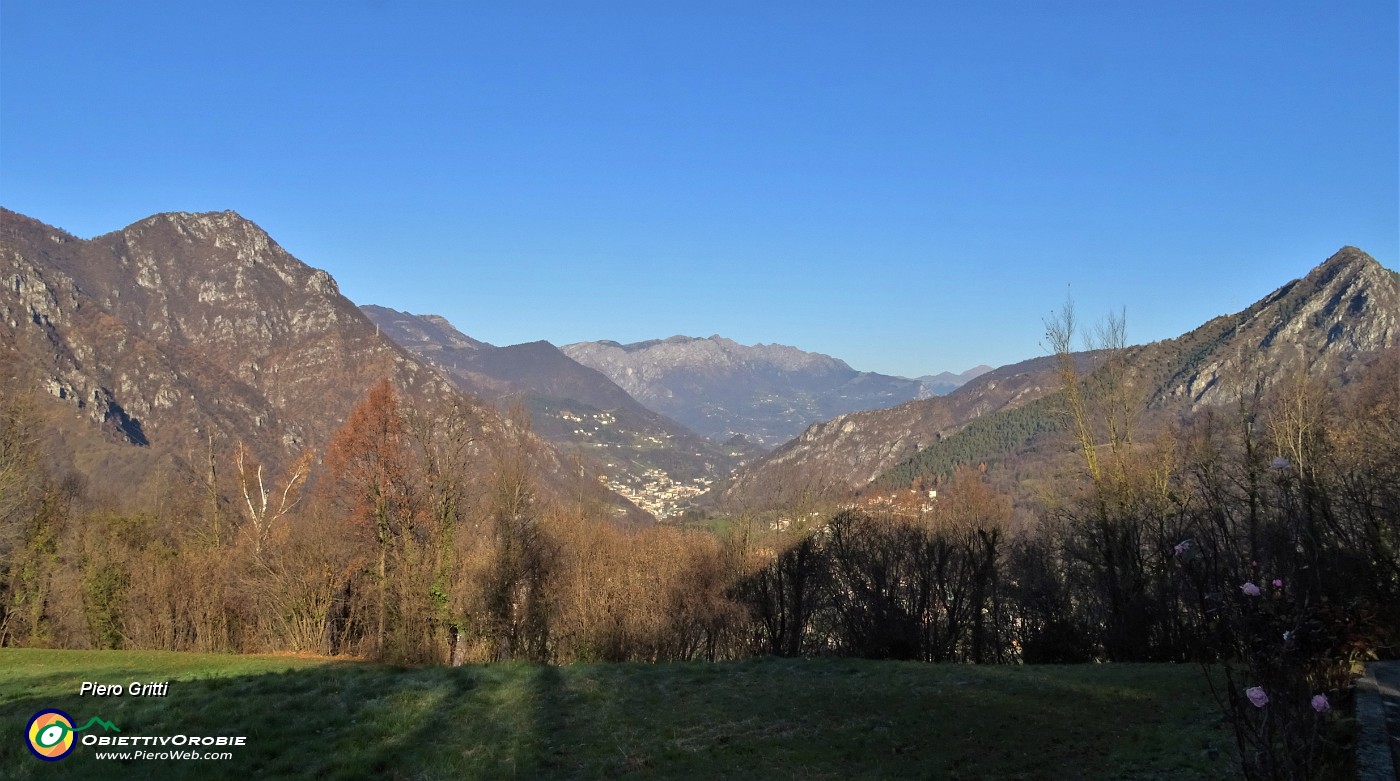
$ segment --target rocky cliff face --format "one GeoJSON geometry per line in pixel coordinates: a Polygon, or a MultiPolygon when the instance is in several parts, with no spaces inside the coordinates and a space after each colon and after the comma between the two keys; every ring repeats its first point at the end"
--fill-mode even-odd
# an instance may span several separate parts
{"type": "Polygon", "coordinates": [[[648,408],[672,418],[715,441],[725,441],[737,434],[769,448],[791,439],[814,421],[858,410],[888,407],[919,397],[926,390],[920,381],[856,371],[840,360],[782,345],[745,346],[716,335],[706,339],[677,336],[666,339],[623,345],[609,341],[571,344],[561,348],[572,358],[603,373],[648,408]]]}
{"type": "MultiPolygon", "coordinates": [[[[454,406],[465,411],[484,435],[510,428],[494,410],[461,393],[450,381],[397,346],[340,293],[331,275],[296,260],[257,226],[234,213],[160,214],[92,240],[82,240],[14,212],[0,209],[0,355],[6,359],[6,380],[41,389],[91,425],[101,426],[109,441],[126,445],[131,461],[195,459],[213,443],[222,451],[246,443],[258,460],[275,468],[306,450],[320,451],[372,384],[387,376],[413,406],[429,411],[454,406]]],[[[563,475],[562,461],[548,449],[542,459],[551,474],[563,475]]],[[[100,469],[89,478],[102,483],[100,469]]]]}
{"type": "Polygon", "coordinates": [[[262,459],[275,462],[326,440],[372,381],[387,376],[411,394],[440,401],[456,393],[440,376],[416,363],[376,331],[339,292],[332,277],[293,258],[257,226],[233,213],[156,215],[120,231],[84,241],[7,210],[0,214],[0,277],[6,281],[0,312],[6,343],[42,374],[45,390],[132,444],[187,450],[211,434],[248,443],[262,459]]]}
{"type": "Polygon", "coordinates": [[[674,421],[643,406],[600,372],[577,362],[546,341],[499,347],[467,337],[440,316],[411,314],[368,305],[362,309],[390,338],[443,371],[461,388],[484,399],[505,403],[523,402],[530,413],[535,431],[556,445],[591,462],[612,488],[659,517],[676,514],[753,452],[741,446],[723,447],[703,438],[674,421]]]}
{"type": "MultiPolygon", "coordinates": [[[[1303,373],[1344,384],[1377,353],[1400,344],[1400,277],[1358,249],[1347,246],[1302,278],[1287,284],[1239,314],[1218,317],[1182,337],[1126,349],[1127,382],[1145,410],[1194,410],[1203,406],[1235,403],[1256,381],[1266,386],[1303,373]]],[[[912,402],[894,408],[843,416],[814,427],[738,474],[725,494],[726,501],[739,506],[763,506],[790,502],[802,496],[832,496],[860,488],[927,448],[948,447],[940,442],[982,416],[1003,416],[1059,389],[1052,358],[1044,358],[997,369],[944,397],[912,402]]],[[[1094,371],[1099,358],[1086,354],[1080,357],[1080,374],[1094,371]]]]}
{"type": "Polygon", "coordinates": [[[1344,247],[1301,279],[1294,280],[1238,314],[1219,317],[1188,334],[1159,346],[1172,370],[1153,396],[1157,405],[1183,400],[1193,408],[1238,400],[1241,384],[1259,377],[1267,383],[1302,372],[1345,382],[1358,359],[1400,343],[1400,275],[1381,266],[1375,259],[1355,247],[1344,247]]]}

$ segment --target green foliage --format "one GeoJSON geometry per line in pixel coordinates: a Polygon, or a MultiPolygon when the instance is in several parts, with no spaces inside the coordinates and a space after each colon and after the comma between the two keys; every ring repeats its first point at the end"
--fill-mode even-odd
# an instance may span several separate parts
{"type": "Polygon", "coordinates": [[[68,510],[61,492],[50,488],[43,496],[36,509],[21,529],[18,546],[11,554],[8,583],[0,582],[0,593],[7,601],[0,613],[5,618],[0,624],[0,646],[14,640],[30,645],[44,645],[51,639],[45,610],[52,587],[52,574],[57,566],[58,536],[59,527],[68,510]]]}
{"type": "Polygon", "coordinates": [[[935,478],[948,478],[960,466],[992,461],[1011,453],[1038,436],[1064,429],[1064,420],[1057,410],[1059,394],[1052,394],[1015,409],[996,411],[976,418],[959,431],[921,450],[910,459],[893,467],[878,478],[872,486],[878,489],[904,488],[921,478],[930,482],[935,478]]]}
{"type": "Polygon", "coordinates": [[[114,649],[122,647],[123,638],[121,616],[124,598],[128,583],[125,569],[117,563],[108,561],[89,566],[83,581],[85,614],[93,644],[100,649],[114,649]]]}

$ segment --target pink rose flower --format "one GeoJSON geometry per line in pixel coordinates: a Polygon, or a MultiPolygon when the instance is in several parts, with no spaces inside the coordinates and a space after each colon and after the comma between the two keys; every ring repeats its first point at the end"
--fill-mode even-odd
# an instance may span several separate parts
{"type": "Polygon", "coordinates": [[[1248,688],[1245,693],[1250,702],[1257,708],[1263,708],[1269,701],[1269,697],[1262,687],[1257,686],[1248,688]]]}
{"type": "Polygon", "coordinates": [[[1251,582],[1247,582],[1240,587],[1245,595],[1252,597],[1257,597],[1261,595],[1261,591],[1258,586],[1251,582]]]}
{"type": "Polygon", "coordinates": [[[1311,707],[1318,713],[1323,713],[1330,710],[1330,702],[1325,694],[1316,694],[1311,699],[1311,707]]]}

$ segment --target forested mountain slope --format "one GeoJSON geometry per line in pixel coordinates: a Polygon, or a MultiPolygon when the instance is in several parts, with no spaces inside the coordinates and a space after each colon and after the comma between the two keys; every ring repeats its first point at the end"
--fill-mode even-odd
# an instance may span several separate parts
{"type": "Polygon", "coordinates": [[[880,474],[960,430],[968,422],[997,411],[1019,409],[1052,392],[1056,385],[1054,359],[1039,358],[999,368],[984,374],[947,395],[911,401],[892,408],[851,413],[810,427],[801,435],[739,472],[724,494],[724,502],[733,507],[755,508],[782,505],[801,498],[836,497],[876,479],[880,474]]]}
{"type": "MultiPolygon", "coordinates": [[[[1376,354],[1400,342],[1400,276],[1355,247],[1344,247],[1300,279],[1289,282],[1240,313],[1218,317],[1178,338],[1122,349],[1116,354],[1079,354],[1078,372],[1094,389],[1103,386],[1106,362],[1124,367],[1118,381],[1136,416],[1160,416],[1231,403],[1300,373],[1343,385],[1376,354]]],[[[998,369],[945,397],[912,402],[895,408],[850,415],[818,425],[737,475],[725,498],[737,507],[779,505],[800,496],[835,496],[873,483],[886,490],[949,475],[955,467],[1000,458],[1063,427],[1066,421],[1053,356],[998,369]]]]}

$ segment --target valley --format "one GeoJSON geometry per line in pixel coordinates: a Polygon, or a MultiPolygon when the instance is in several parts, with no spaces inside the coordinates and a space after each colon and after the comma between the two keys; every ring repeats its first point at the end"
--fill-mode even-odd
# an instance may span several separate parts
{"type": "MultiPolygon", "coordinates": [[[[482,662],[606,663],[606,676],[658,671],[669,688],[687,673],[661,663],[712,662],[702,675],[733,682],[759,669],[801,688],[851,671],[889,681],[903,659],[995,671],[1065,663],[1214,661],[1223,667],[1226,719],[1239,741],[1259,740],[1244,708],[1272,698],[1282,723],[1327,725],[1237,759],[1335,775],[1351,761],[1337,722],[1318,715],[1347,703],[1352,648],[1382,655],[1398,629],[1380,607],[1395,603],[1400,502],[1400,276],[1349,246],[1250,305],[1171,339],[1131,346],[1111,318],[1080,351],[1072,304],[1044,321],[1052,354],[958,377],[959,387],[853,371],[844,361],[791,347],[683,337],[640,343],[490,345],[441,317],[349,302],[330,275],[296,260],[257,226],[233,213],[161,214],[86,241],[8,210],[0,213],[0,646],[298,654],[439,667],[423,686],[476,686],[482,662]]],[[[756,729],[797,729],[801,718],[772,712],[756,729]]],[[[1116,754],[1112,765],[1155,767],[1156,759],[1116,754]]],[[[504,680],[508,691],[541,683],[504,680]]]]}
{"type": "Polygon", "coordinates": [[[1400,680],[1400,151],[1397,3],[684,4],[0,2],[0,778],[493,779],[1209,779],[1349,781],[1400,771],[1400,730],[1385,718],[1400,680]]]}
{"type": "MultiPolygon", "coordinates": [[[[957,465],[1002,458],[1057,429],[1054,397],[1062,381],[1054,357],[915,380],[855,371],[839,359],[782,345],[745,346],[723,338],[676,337],[633,344],[594,341],[557,347],[544,341],[500,347],[469,337],[444,318],[346,302],[328,274],[300,265],[255,226],[232,214],[159,215],[122,231],[85,242],[11,212],[4,212],[5,255],[13,296],[5,306],[6,349],[18,374],[87,417],[102,440],[137,447],[115,472],[140,482],[171,470],[197,470],[193,454],[217,441],[246,444],[261,462],[275,468],[327,436],[335,420],[342,420],[362,378],[387,371],[429,404],[468,402],[473,416],[505,415],[515,405],[527,412],[533,432],[556,449],[547,461],[576,460],[618,499],[622,510],[665,520],[689,511],[759,509],[948,476],[957,465]]],[[[1299,371],[1318,371],[1345,383],[1363,358],[1396,343],[1398,302],[1393,275],[1356,248],[1344,248],[1301,281],[1291,282],[1239,314],[1222,316],[1177,339],[1123,349],[1137,396],[1150,415],[1230,403],[1250,375],[1269,385],[1299,371]]],[[[1093,373],[1106,357],[1086,352],[1077,358],[1080,372],[1093,373]]]]}
{"type": "Polygon", "coordinates": [[[727,448],[640,404],[601,373],[577,363],[547,341],[500,347],[469,338],[440,316],[417,316],[369,304],[362,310],[388,338],[442,372],[461,390],[505,410],[513,404],[524,405],[535,432],[570,456],[589,461],[609,488],[659,519],[680,514],[715,481],[726,478],[741,464],[759,451],[738,441],[727,448]]]}

